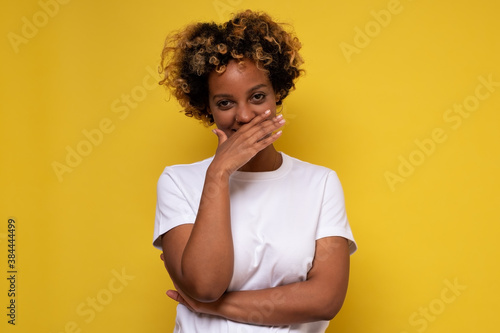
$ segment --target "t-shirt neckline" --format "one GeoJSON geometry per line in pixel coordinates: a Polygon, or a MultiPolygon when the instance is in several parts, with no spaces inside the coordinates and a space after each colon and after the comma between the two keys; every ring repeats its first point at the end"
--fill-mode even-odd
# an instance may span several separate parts
{"type": "Polygon", "coordinates": [[[280,167],[276,170],[272,171],[259,172],[255,172],[235,171],[231,176],[231,180],[255,181],[264,180],[271,180],[280,178],[287,174],[291,168],[292,164],[291,158],[283,152],[279,152],[282,157],[282,163],[280,167]]]}

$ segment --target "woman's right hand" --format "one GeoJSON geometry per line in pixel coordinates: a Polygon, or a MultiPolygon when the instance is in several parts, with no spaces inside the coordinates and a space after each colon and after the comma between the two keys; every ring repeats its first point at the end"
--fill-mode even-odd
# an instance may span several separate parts
{"type": "Polygon", "coordinates": [[[269,116],[271,112],[267,111],[255,117],[249,122],[240,127],[239,129],[228,137],[225,132],[219,129],[212,130],[218,137],[218,145],[212,165],[215,169],[224,171],[228,176],[243,166],[258,153],[276,141],[281,135],[281,131],[275,132],[285,124],[283,117],[279,115],[270,119],[269,116]]]}
{"type": "Polygon", "coordinates": [[[196,301],[205,303],[217,301],[226,291],[232,278],[234,266],[234,249],[231,228],[229,182],[229,176],[244,165],[259,152],[266,148],[280,137],[281,132],[273,133],[284,125],[284,121],[281,116],[269,119],[270,111],[256,116],[249,122],[240,127],[229,136],[220,129],[214,130],[220,141],[214,158],[206,174],[195,223],[177,226],[163,235],[162,240],[165,264],[174,283],[184,295],[196,301]]]}

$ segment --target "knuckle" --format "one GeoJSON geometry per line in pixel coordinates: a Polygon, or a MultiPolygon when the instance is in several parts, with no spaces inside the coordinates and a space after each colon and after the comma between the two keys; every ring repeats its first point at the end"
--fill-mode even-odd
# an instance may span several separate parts
{"type": "Polygon", "coordinates": [[[267,136],[265,135],[269,134],[269,130],[266,128],[261,128],[259,131],[259,135],[262,135],[262,137],[267,136]]]}

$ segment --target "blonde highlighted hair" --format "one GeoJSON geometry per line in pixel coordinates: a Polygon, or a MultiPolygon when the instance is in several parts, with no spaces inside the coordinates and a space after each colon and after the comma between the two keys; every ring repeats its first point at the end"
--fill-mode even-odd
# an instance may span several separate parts
{"type": "Polygon", "coordinates": [[[283,100],[295,86],[295,81],[304,71],[298,67],[304,62],[298,52],[301,47],[299,40],[293,33],[286,30],[285,25],[274,22],[267,14],[247,10],[237,14],[230,20],[224,24],[208,23],[198,23],[187,26],[186,28],[167,37],[161,56],[161,62],[159,70],[163,77],[159,83],[171,91],[183,108],[183,112],[188,116],[201,120],[206,125],[213,125],[213,117],[207,112],[208,94],[208,74],[213,71],[220,73],[224,72],[229,61],[236,60],[250,59],[256,63],[257,67],[267,73],[277,97],[277,105],[281,104],[283,100]]]}

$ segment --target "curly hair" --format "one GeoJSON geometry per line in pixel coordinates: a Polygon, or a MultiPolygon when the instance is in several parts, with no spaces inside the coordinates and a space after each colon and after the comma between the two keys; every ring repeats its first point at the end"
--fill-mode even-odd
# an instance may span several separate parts
{"type": "Polygon", "coordinates": [[[304,62],[298,52],[302,45],[294,34],[285,30],[285,25],[274,22],[268,14],[247,10],[236,14],[231,20],[223,24],[209,23],[196,23],[188,26],[183,30],[167,37],[162,53],[159,72],[164,76],[159,83],[169,89],[178,100],[186,115],[200,120],[207,126],[214,124],[213,116],[207,112],[208,98],[208,75],[213,71],[223,73],[230,60],[242,61],[246,58],[254,61],[257,67],[267,73],[277,98],[277,105],[281,105],[283,100],[295,86],[294,82],[304,71],[298,67],[304,62]]]}

